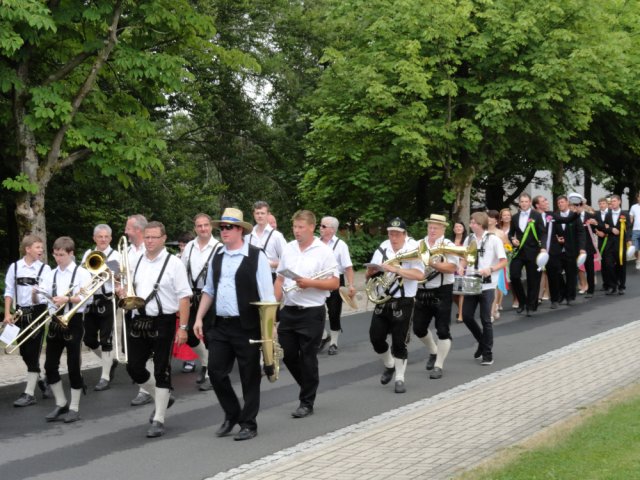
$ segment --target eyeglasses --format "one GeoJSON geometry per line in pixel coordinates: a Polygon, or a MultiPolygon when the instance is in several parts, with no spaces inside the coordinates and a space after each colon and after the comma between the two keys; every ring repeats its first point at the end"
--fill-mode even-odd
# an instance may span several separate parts
{"type": "Polygon", "coordinates": [[[144,240],[157,240],[163,237],[161,236],[146,236],[145,235],[144,240]]]}
{"type": "Polygon", "coordinates": [[[220,231],[225,230],[230,231],[237,227],[234,225],[220,225],[219,228],[220,231]]]}

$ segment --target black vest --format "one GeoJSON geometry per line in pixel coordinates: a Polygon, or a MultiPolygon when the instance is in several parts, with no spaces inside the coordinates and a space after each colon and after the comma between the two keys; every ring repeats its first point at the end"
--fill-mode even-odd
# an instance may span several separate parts
{"type": "MultiPolygon", "coordinates": [[[[259,328],[260,322],[259,309],[254,305],[250,305],[250,302],[256,302],[260,300],[259,295],[256,274],[258,266],[258,260],[261,249],[249,244],[248,256],[244,257],[237,269],[235,276],[235,288],[240,317],[241,326],[245,329],[252,329],[259,328]]],[[[220,278],[223,255],[224,257],[223,249],[219,249],[214,256],[212,261],[213,281],[213,291],[217,292],[220,278]]],[[[211,310],[214,319],[216,315],[216,303],[214,298],[211,310]]]]}

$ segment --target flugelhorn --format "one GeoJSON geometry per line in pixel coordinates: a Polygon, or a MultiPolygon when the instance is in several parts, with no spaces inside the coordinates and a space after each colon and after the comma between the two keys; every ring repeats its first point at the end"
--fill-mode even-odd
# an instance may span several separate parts
{"type": "Polygon", "coordinates": [[[126,293],[125,296],[118,301],[118,307],[122,308],[125,310],[133,310],[141,308],[145,303],[144,299],[137,296],[131,279],[131,272],[128,255],[128,244],[126,236],[122,236],[118,243],[118,251],[120,255],[121,261],[120,269],[121,273],[121,284],[125,289],[126,293]]]}
{"type": "Polygon", "coordinates": [[[256,305],[259,309],[260,320],[261,340],[256,340],[250,339],[248,343],[253,344],[260,343],[263,356],[264,366],[264,371],[269,381],[274,382],[278,379],[280,366],[279,364],[280,360],[283,356],[283,351],[280,345],[274,337],[274,328],[276,320],[276,314],[280,304],[279,302],[251,302],[251,305],[256,305]]]}
{"type": "MultiPolygon", "coordinates": [[[[321,279],[321,278],[326,276],[335,271],[335,267],[332,267],[321,271],[314,274],[310,277],[309,278],[314,280],[317,279],[321,279]]],[[[294,290],[298,290],[300,289],[296,283],[285,288],[284,287],[282,292],[287,293],[294,290]]]]}

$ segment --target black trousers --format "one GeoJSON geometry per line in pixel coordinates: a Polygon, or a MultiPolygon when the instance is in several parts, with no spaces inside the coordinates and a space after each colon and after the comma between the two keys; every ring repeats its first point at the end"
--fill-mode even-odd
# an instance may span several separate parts
{"type": "Polygon", "coordinates": [[[577,281],[577,276],[578,270],[576,261],[578,257],[566,252],[562,252],[561,259],[562,269],[564,272],[565,276],[562,280],[564,298],[572,301],[576,299],[577,281]]]}
{"type": "Polygon", "coordinates": [[[528,310],[535,311],[537,308],[538,297],[540,285],[540,273],[537,269],[537,265],[535,259],[529,259],[521,256],[517,256],[511,260],[510,269],[510,278],[513,291],[517,298],[521,306],[526,306],[528,310]],[[526,270],[527,280],[527,292],[525,293],[524,287],[521,278],[523,266],[526,270]]]}
{"type": "MultiPolygon", "coordinates": [[[[330,326],[331,331],[341,331],[341,315],[343,302],[338,289],[331,291],[329,296],[326,301],[327,308],[330,326]]],[[[344,275],[340,275],[340,286],[344,286],[344,275]]]]}
{"type": "Polygon", "coordinates": [[[491,320],[491,310],[495,295],[495,289],[486,289],[479,295],[469,295],[465,296],[463,306],[463,321],[483,350],[483,356],[492,357],[493,337],[493,326],[491,320]],[[480,308],[480,325],[475,318],[475,312],[479,304],[480,308]]]}
{"type": "Polygon", "coordinates": [[[299,399],[301,406],[313,407],[319,383],[319,377],[317,353],[319,344],[321,340],[324,327],[325,315],[325,305],[315,307],[301,308],[286,305],[280,312],[278,331],[279,342],[284,352],[283,362],[300,387],[299,399]]]}
{"type": "Polygon", "coordinates": [[[171,389],[171,370],[170,359],[175,336],[176,313],[152,317],[145,317],[137,316],[128,322],[127,331],[127,341],[128,355],[127,372],[135,383],[140,384],[145,383],[151,377],[145,366],[148,359],[153,355],[154,369],[154,375],[156,382],[156,387],[171,389]]]}
{"type": "Polygon", "coordinates": [[[102,351],[108,352],[113,350],[112,335],[113,335],[114,313],[112,301],[101,295],[96,295],[92,304],[89,305],[84,315],[84,327],[85,329],[84,344],[92,350],[100,347],[102,351]]]}
{"type": "Polygon", "coordinates": [[[620,265],[619,258],[618,244],[616,243],[615,247],[608,245],[603,253],[602,264],[603,275],[605,276],[608,288],[620,290],[626,290],[626,252],[623,256],[623,260],[622,265],[620,265]]]}
{"type": "Polygon", "coordinates": [[[49,383],[54,384],[60,381],[59,366],[62,353],[66,348],[67,358],[67,366],[71,389],[81,389],[84,384],[81,373],[81,355],[82,341],[84,332],[82,314],[76,314],[70,320],[66,329],[54,320],[50,323],[47,338],[47,344],[45,362],[45,372],[49,383]]]}
{"type": "Polygon", "coordinates": [[[409,331],[413,314],[414,306],[414,298],[394,298],[381,305],[377,305],[372,316],[369,332],[369,338],[375,352],[379,354],[385,353],[389,348],[387,341],[387,336],[391,334],[391,353],[393,357],[400,359],[407,359],[408,356],[407,345],[409,341],[409,331]]]}
{"type": "MultiPolygon", "coordinates": [[[[187,332],[188,336],[186,344],[190,347],[195,347],[200,344],[200,340],[195,335],[193,328],[195,324],[196,315],[198,310],[202,293],[194,290],[194,294],[191,300],[187,332]]],[[[205,346],[207,346],[206,337],[205,335],[205,346]]]]}
{"type": "MultiPolygon", "coordinates": [[[[27,372],[40,373],[40,356],[42,349],[45,328],[43,327],[20,346],[19,351],[24,363],[27,367],[27,372]]],[[[15,324],[22,330],[41,315],[46,309],[46,305],[37,305],[25,307],[16,307],[23,311],[23,315],[15,324]]]]}
{"type": "Polygon", "coordinates": [[[252,430],[258,429],[256,419],[260,404],[260,385],[261,381],[260,360],[260,344],[249,344],[250,339],[260,339],[261,333],[259,327],[251,330],[243,329],[240,323],[240,317],[227,318],[217,317],[215,324],[208,328],[206,334],[209,349],[208,366],[210,380],[219,402],[225,413],[225,418],[252,430]],[[244,404],[242,408],[234,390],[229,377],[236,359],[237,359],[244,404]]]}
{"type": "Polygon", "coordinates": [[[432,319],[435,319],[436,334],[439,339],[451,339],[450,329],[453,289],[453,284],[431,289],[425,289],[419,288],[416,297],[415,306],[413,316],[413,330],[417,337],[421,338],[427,335],[429,326],[432,319]]]}
{"type": "Polygon", "coordinates": [[[588,287],[587,292],[589,294],[593,294],[595,289],[595,271],[594,254],[588,252],[585,260],[584,267],[586,275],[588,287]]]}

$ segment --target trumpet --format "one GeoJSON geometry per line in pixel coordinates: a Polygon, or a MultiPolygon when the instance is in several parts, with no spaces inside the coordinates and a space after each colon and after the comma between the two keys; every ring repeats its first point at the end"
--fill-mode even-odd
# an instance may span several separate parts
{"type": "MultiPolygon", "coordinates": [[[[326,269],[316,273],[310,277],[308,278],[315,280],[315,279],[319,279],[328,275],[334,271],[335,271],[335,267],[331,267],[331,268],[326,269]]],[[[297,290],[302,290],[298,287],[297,283],[294,283],[294,284],[287,287],[283,288],[283,292],[286,293],[297,290]]]]}

